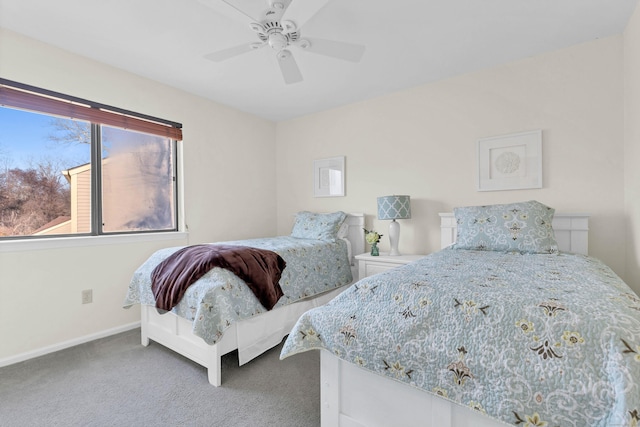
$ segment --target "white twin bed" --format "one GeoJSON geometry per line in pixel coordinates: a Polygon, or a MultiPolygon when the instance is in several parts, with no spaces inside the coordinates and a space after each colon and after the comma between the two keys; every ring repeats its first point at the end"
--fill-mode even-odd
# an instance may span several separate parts
{"type": "MultiPolygon", "coordinates": [[[[148,267],[142,266],[135,274],[125,303],[127,307],[139,303],[141,307],[141,342],[145,347],[152,340],[182,355],[207,368],[209,382],[216,387],[222,384],[221,357],[231,351],[238,350],[240,366],[280,343],[283,337],[287,335],[297,320],[304,312],[327,302],[343,291],[346,286],[339,286],[317,295],[311,295],[289,304],[278,305],[273,309],[225,325],[224,331],[219,331],[215,344],[209,344],[201,337],[205,334],[194,334],[194,322],[192,313],[198,303],[192,303],[190,308],[186,308],[178,315],[173,311],[160,314],[154,305],[153,298],[144,288],[150,287],[148,280],[150,269],[174,250],[172,248],[167,251],[154,255],[147,261],[148,267]]],[[[353,255],[364,252],[364,214],[347,214],[344,223],[344,238],[347,242],[351,272],[352,278],[357,279],[357,269],[353,261],[353,255]]],[[[224,271],[219,271],[215,274],[226,275],[224,271]]],[[[204,277],[192,287],[208,278],[204,277]]],[[[303,270],[294,275],[306,274],[303,270]]],[[[233,280],[227,276],[223,280],[233,280]]],[[[252,244],[258,241],[248,240],[252,244]]],[[[327,264],[335,265],[335,261],[327,264]]],[[[225,304],[231,304],[220,299],[225,304]]],[[[289,270],[294,268],[293,263],[289,270]]]]}
{"type": "MultiPolygon", "coordinates": [[[[503,426],[507,424],[488,417],[470,408],[453,402],[425,391],[363,369],[334,355],[326,350],[321,350],[321,427],[490,427],[503,426]]],[[[555,214],[553,222],[553,226],[559,249],[565,252],[586,254],[588,250],[588,214],[555,214]]],[[[457,225],[453,213],[441,213],[441,247],[446,248],[455,242],[457,225]]],[[[523,423],[522,425],[532,427],[536,425],[523,423]]]]}

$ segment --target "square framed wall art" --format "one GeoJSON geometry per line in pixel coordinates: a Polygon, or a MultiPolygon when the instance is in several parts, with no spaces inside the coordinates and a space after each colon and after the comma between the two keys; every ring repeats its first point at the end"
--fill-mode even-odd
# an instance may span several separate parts
{"type": "Polygon", "coordinates": [[[478,163],[478,191],[491,191],[525,189],[542,188],[542,130],[536,130],[493,137],[482,138],[477,141],[478,163]]]}

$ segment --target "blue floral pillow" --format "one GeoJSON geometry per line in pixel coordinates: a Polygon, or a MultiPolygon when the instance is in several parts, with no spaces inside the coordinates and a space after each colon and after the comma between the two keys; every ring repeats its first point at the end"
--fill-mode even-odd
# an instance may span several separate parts
{"type": "Polygon", "coordinates": [[[559,252],[552,227],[552,221],[555,210],[536,201],[529,201],[517,203],[482,206],[461,207],[453,209],[457,224],[457,235],[456,242],[451,248],[496,251],[518,251],[524,253],[536,253],[553,254],[559,252]]]}
{"type": "Polygon", "coordinates": [[[335,242],[337,237],[338,232],[347,215],[341,211],[325,214],[303,211],[296,214],[296,219],[290,236],[300,238],[324,240],[335,242]]]}

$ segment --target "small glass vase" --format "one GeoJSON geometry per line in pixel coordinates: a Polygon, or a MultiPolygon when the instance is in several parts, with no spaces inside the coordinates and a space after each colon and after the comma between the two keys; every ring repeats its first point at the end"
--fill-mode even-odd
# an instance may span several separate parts
{"type": "Polygon", "coordinates": [[[379,256],[379,250],[377,244],[378,243],[373,243],[371,247],[371,256],[379,256]]]}

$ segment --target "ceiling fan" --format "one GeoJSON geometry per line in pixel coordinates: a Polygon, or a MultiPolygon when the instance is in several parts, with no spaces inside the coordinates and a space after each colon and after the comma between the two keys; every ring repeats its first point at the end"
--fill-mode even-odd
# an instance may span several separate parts
{"type": "MultiPolygon", "coordinates": [[[[266,0],[221,0],[243,16],[243,19],[248,19],[250,28],[256,33],[258,41],[243,44],[207,54],[205,58],[216,62],[220,62],[248,52],[266,47],[270,47],[274,52],[286,85],[304,80],[292,52],[288,48],[295,47],[314,53],[353,62],[359,62],[364,53],[365,47],[357,44],[314,38],[302,37],[300,28],[331,0],[266,0]]],[[[212,0],[199,0],[206,4],[212,0]]]]}

